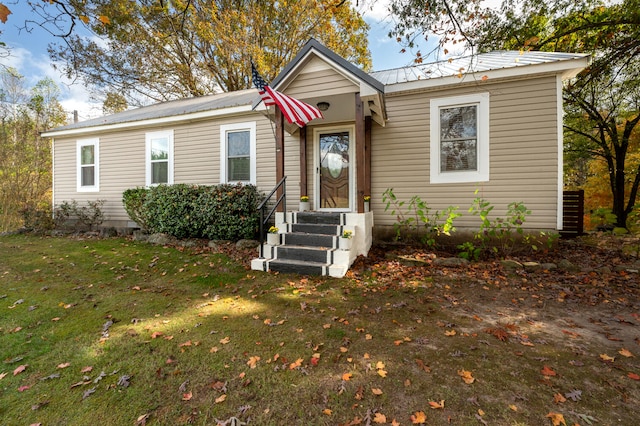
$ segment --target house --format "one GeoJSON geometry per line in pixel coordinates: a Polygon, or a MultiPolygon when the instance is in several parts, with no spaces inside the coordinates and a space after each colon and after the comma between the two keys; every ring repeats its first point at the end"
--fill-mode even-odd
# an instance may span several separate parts
{"type": "MultiPolygon", "coordinates": [[[[321,222],[327,217],[336,217],[332,238],[318,243],[324,251],[314,263],[322,264],[321,273],[342,276],[357,254],[366,254],[374,236],[383,234],[396,221],[385,209],[381,194],[390,187],[401,200],[418,195],[436,211],[459,205],[463,214],[476,196],[476,190],[496,207],[495,214],[503,215],[509,202],[522,201],[532,212],[525,225],[531,229],[558,230],[562,228],[563,149],[562,138],[562,81],[576,75],[590,63],[588,55],[563,53],[502,51],[369,73],[365,73],[312,38],[271,84],[271,88],[323,109],[324,118],[314,120],[302,128],[287,124],[278,111],[265,107],[255,89],[167,102],[60,127],[42,134],[53,139],[53,202],[105,199],[104,211],[110,226],[133,227],[121,204],[123,190],[139,186],[178,183],[209,184],[246,181],[267,194],[286,175],[287,212],[279,212],[276,219],[281,233],[315,232],[309,226],[293,227],[299,221],[321,222]],[[337,250],[336,228],[355,231],[351,251],[337,250]],[[309,196],[312,210],[326,215],[297,212],[300,194],[309,196]],[[365,212],[364,195],[371,195],[370,212],[365,212]]],[[[292,249],[293,237],[282,235],[283,247],[267,245],[252,265],[257,269],[271,269],[272,261],[292,249]]],[[[455,221],[458,228],[477,226],[477,218],[465,215],[455,221]]]]}

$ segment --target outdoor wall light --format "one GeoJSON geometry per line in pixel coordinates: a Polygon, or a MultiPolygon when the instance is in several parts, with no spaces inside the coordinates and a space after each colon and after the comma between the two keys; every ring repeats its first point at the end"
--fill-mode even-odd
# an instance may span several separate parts
{"type": "Polygon", "coordinates": [[[326,111],[329,109],[330,105],[328,102],[321,101],[323,102],[317,102],[317,108],[321,111],[326,111]]]}

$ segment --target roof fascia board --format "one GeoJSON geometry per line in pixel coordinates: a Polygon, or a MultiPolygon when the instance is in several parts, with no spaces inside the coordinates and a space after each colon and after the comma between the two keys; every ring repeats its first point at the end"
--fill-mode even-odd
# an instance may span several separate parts
{"type": "Polygon", "coordinates": [[[446,86],[467,83],[489,82],[493,80],[508,78],[531,77],[542,74],[560,74],[564,79],[573,77],[590,64],[590,57],[586,56],[584,57],[550,63],[519,66],[503,69],[492,70],[480,72],[463,73],[461,78],[457,75],[428,79],[419,80],[387,85],[385,91],[386,94],[436,88],[442,86],[446,86]]]}
{"type": "Polygon", "coordinates": [[[207,118],[218,117],[253,111],[251,105],[243,105],[234,107],[205,111],[175,116],[162,117],[158,118],[137,121],[100,125],[70,129],[55,131],[57,130],[48,131],[41,134],[42,137],[53,137],[78,135],[88,133],[129,129],[158,125],[174,124],[207,118]]]}

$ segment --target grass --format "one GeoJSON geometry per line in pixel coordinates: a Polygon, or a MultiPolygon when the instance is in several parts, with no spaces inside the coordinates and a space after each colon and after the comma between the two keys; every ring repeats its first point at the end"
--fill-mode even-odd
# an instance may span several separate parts
{"type": "MultiPolygon", "coordinates": [[[[636,359],[616,353],[624,347],[634,352],[633,332],[621,335],[614,326],[607,329],[620,340],[596,338],[571,320],[582,307],[595,322],[609,319],[589,305],[567,305],[518,277],[476,277],[454,270],[425,271],[415,267],[397,279],[383,279],[399,266],[390,261],[343,279],[298,277],[250,271],[227,255],[203,249],[177,249],[118,239],[44,238],[20,235],[0,237],[0,416],[3,425],[83,425],[92,424],[125,425],[232,424],[233,418],[255,425],[413,424],[424,414],[428,425],[553,425],[551,414],[562,414],[567,424],[635,424],[640,384],[631,375],[640,373],[636,359]],[[564,311],[565,328],[554,327],[564,311]],[[468,384],[461,378],[465,371],[475,380],[468,384]],[[616,358],[613,362],[602,359],[603,354],[616,358]]],[[[621,316],[627,312],[611,302],[621,316]]]]}

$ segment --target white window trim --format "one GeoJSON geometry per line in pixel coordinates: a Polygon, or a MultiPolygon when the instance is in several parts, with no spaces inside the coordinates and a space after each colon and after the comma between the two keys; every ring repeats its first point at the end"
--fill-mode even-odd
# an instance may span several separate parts
{"type": "Polygon", "coordinates": [[[220,126],[220,183],[228,183],[232,184],[239,183],[251,184],[256,185],[257,180],[256,173],[256,121],[251,122],[245,122],[223,125],[220,126]],[[229,181],[227,178],[227,140],[226,136],[229,131],[241,131],[243,130],[249,130],[250,134],[250,177],[249,181],[229,181]]]}
{"type": "Polygon", "coordinates": [[[145,171],[146,187],[155,186],[159,184],[152,184],[151,181],[152,177],[151,166],[151,140],[157,138],[161,138],[165,137],[168,138],[168,181],[166,184],[174,184],[174,134],[173,130],[164,130],[166,131],[149,132],[145,134],[145,171]]]}
{"type": "Polygon", "coordinates": [[[99,192],[99,178],[100,174],[99,165],[99,138],[92,138],[90,139],[85,139],[77,140],[77,145],[76,149],[77,153],[77,192],[99,192]],[[81,147],[92,145],[94,146],[94,185],[88,186],[82,186],[82,180],[81,147]]]}
{"type": "Polygon", "coordinates": [[[430,183],[460,183],[489,181],[489,92],[451,97],[430,99],[430,183]],[[440,169],[440,109],[444,107],[452,107],[478,104],[477,151],[478,169],[473,171],[451,171],[442,173],[440,169]]]}

